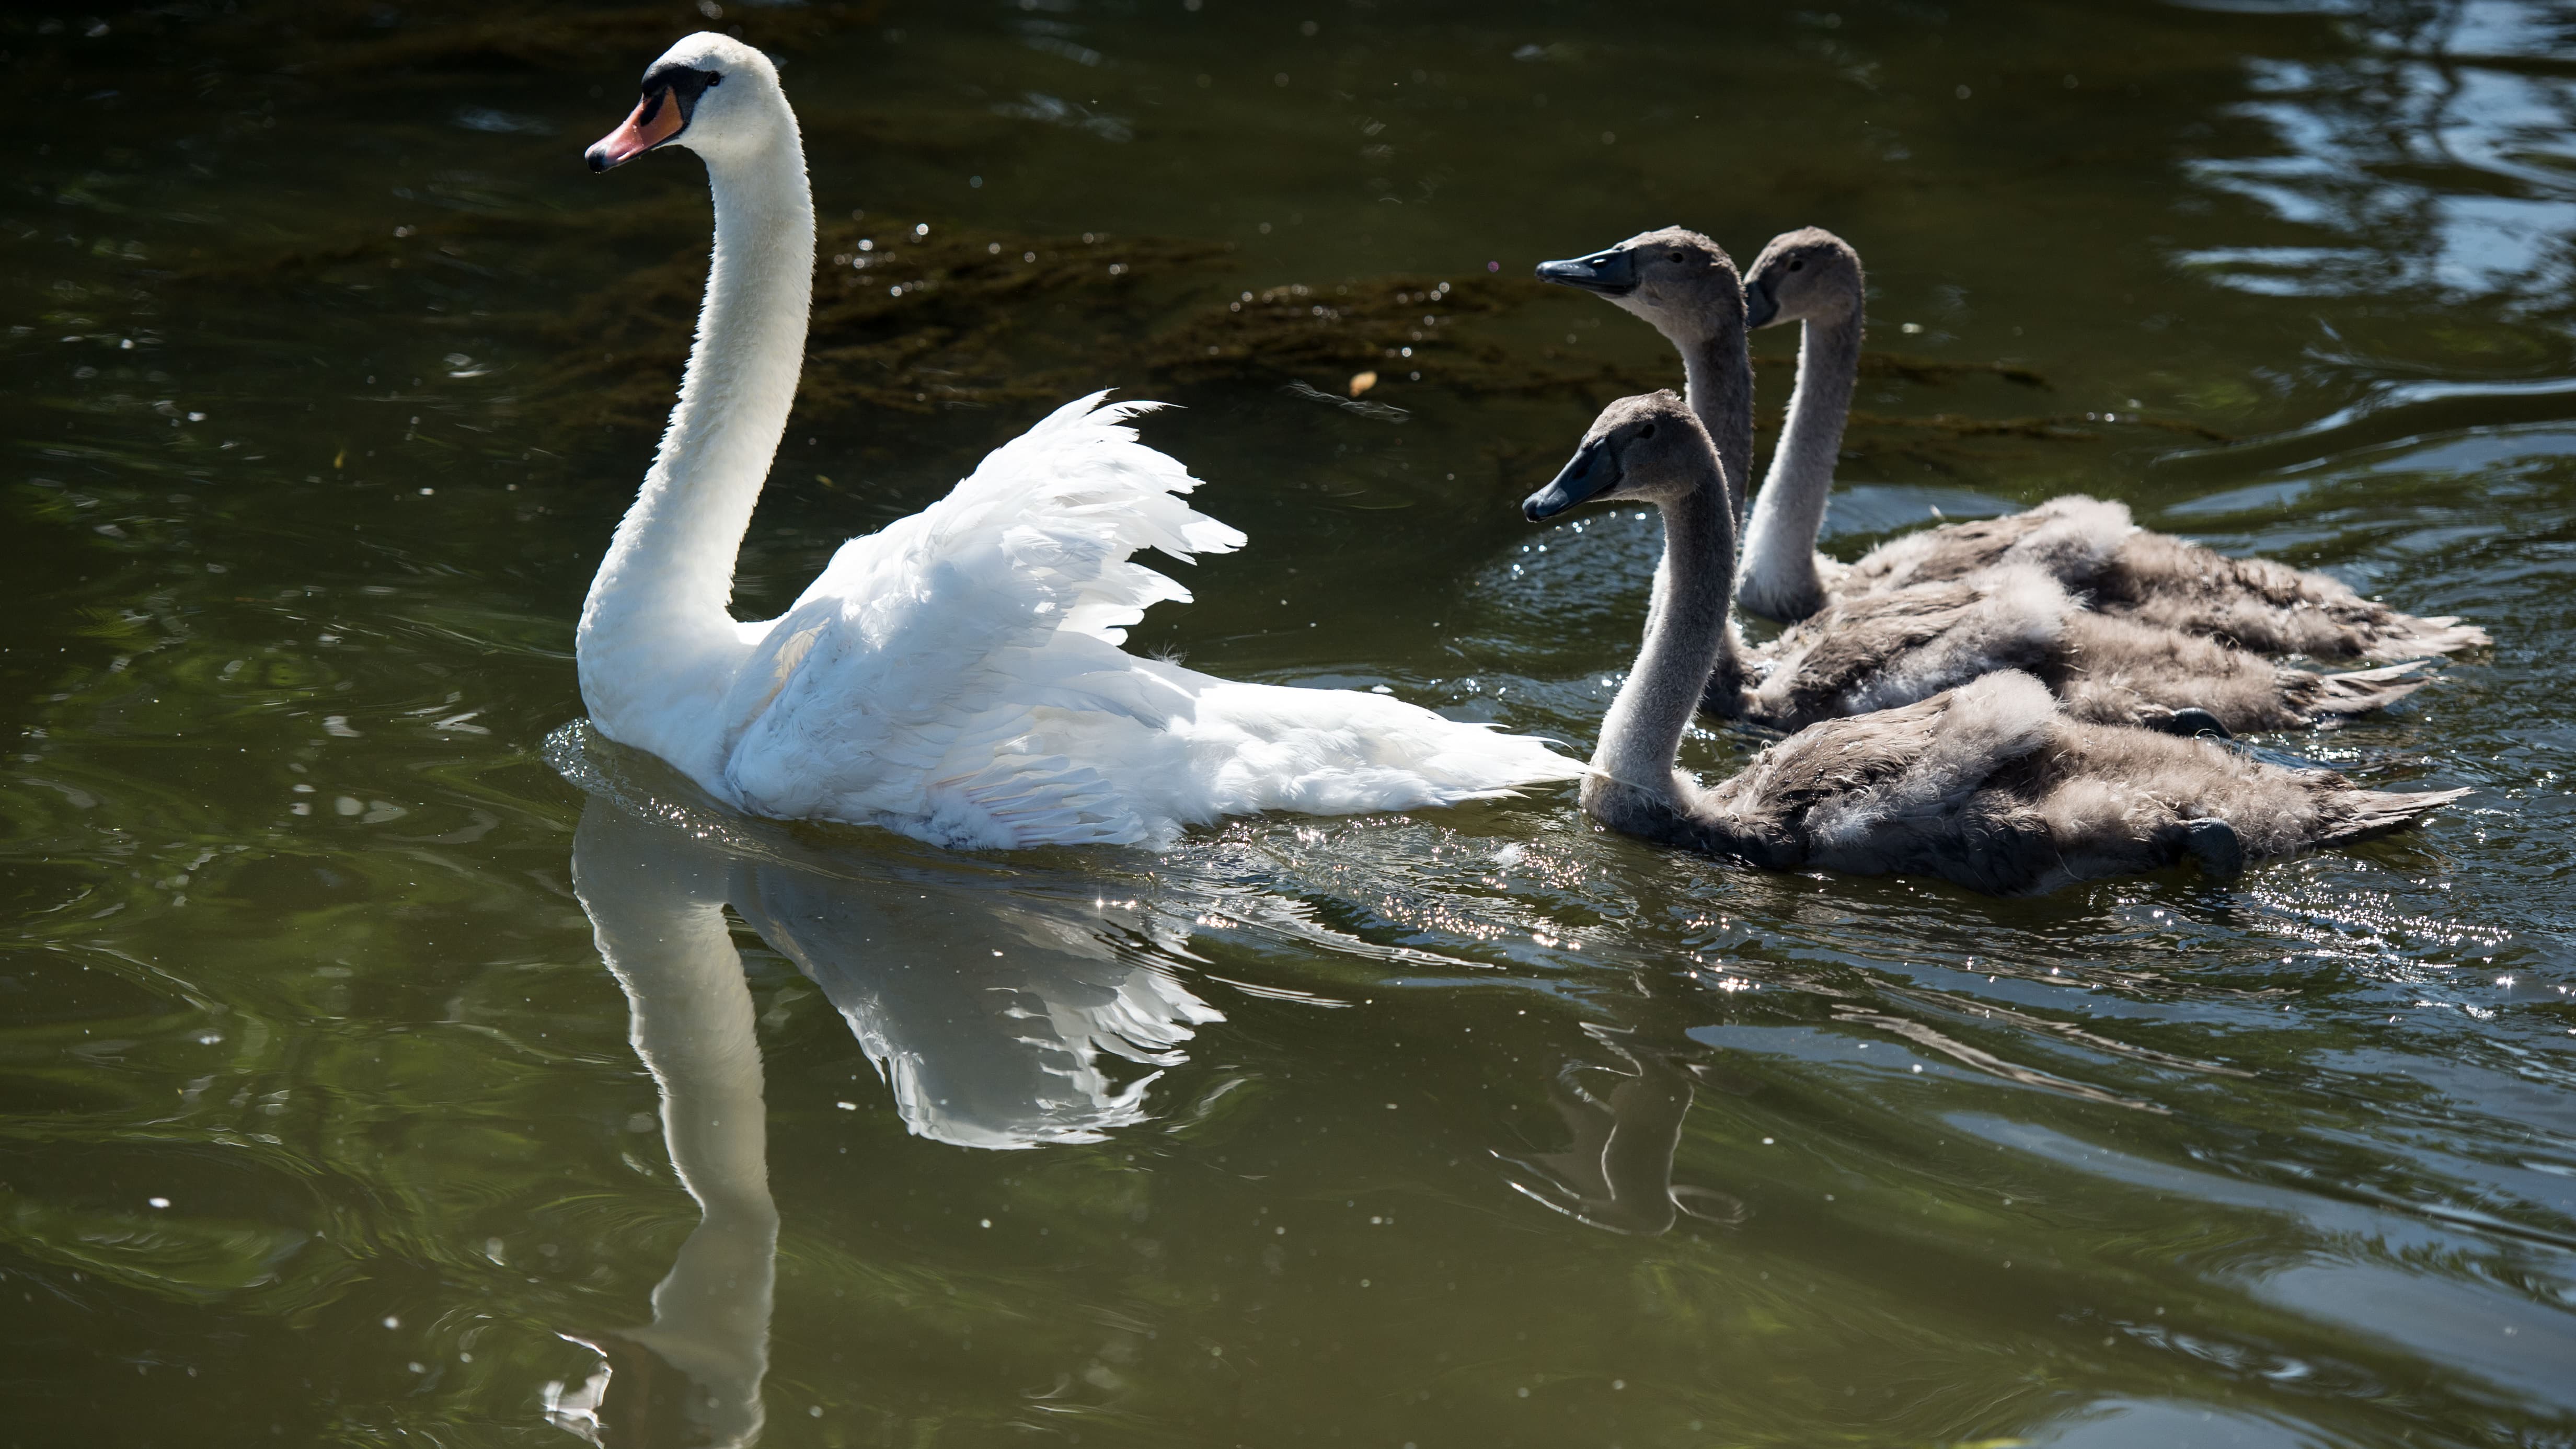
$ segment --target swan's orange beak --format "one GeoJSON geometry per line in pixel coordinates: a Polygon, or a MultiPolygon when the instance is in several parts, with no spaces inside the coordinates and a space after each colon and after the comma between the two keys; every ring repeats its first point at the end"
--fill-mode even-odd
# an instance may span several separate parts
{"type": "Polygon", "coordinates": [[[585,154],[591,169],[598,173],[622,164],[670,139],[682,129],[686,118],[669,87],[647,92],[624,124],[592,146],[585,154]]]}

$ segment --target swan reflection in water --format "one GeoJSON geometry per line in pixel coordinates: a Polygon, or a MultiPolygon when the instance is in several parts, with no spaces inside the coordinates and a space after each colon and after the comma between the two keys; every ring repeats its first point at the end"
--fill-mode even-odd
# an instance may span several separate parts
{"type": "Polygon", "coordinates": [[[1162,918],[1147,904],[1102,900],[1096,883],[969,862],[840,857],[805,847],[788,830],[673,801],[688,787],[638,791],[617,776],[619,752],[577,727],[548,742],[550,759],[589,794],[573,848],[572,875],[602,956],[630,1001],[630,1040],[657,1083],[670,1162],[703,1214],[653,1294],[649,1325],[575,1338],[602,1358],[586,1382],[548,1387],[546,1418],[596,1444],[744,1445],[760,1436],[778,1221],[768,1186],[763,1072],[752,999],[725,907],[817,984],[845,1019],[915,1135],[986,1150],[1087,1142],[1148,1117],[1147,1090],[1199,1027],[1223,1016],[1149,958],[1182,945],[1188,917],[1162,918]],[[1112,1057],[1149,1069],[1121,1087],[1113,1078],[1112,1057]]]}

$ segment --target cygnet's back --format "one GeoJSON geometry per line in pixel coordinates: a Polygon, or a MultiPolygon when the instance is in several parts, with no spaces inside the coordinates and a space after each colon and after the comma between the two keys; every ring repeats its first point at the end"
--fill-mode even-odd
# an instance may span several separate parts
{"type": "Polygon", "coordinates": [[[2193,858],[2216,874],[2232,874],[2250,861],[2402,828],[2466,790],[2397,794],[2360,789],[2340,774],[2271,766],[2211,741],[2073,721],[2035,678],[2008,671],[1907,707],[1817,724],[1765,750],[1741,772],[1710,790],[1688,792],[1675,803],[1674,840],[1774,869],[1823,868],[1854,874],[1928,873],[1992,894],[2030,894],[2073,881],[2152,870],[2193,858]]]}
{"type": "Polygon", "coordinates": [[[1791,628],[1749,662],[1760,683],[1735,695],[1712,689],[1705,707],[1711,713],[1793,730],[1822,719],[1905,705],[2002,669],[2025,669],[2045,683],[2080,721],[2169,729],[2206,720],[2231,733],[2325,726],[2393,704],[2427,683],[2417,663],[2327,675],[2280,664],[2204,637],[2130,617],[2100,614],[2084,608],[2057,580],[2033,567],[2016,566],[1839,600],[1791,628]]]}

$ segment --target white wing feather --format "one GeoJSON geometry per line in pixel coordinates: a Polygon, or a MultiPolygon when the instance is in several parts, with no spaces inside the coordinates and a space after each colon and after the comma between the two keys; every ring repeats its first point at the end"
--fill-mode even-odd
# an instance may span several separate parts
{"type": "Polygon", "coordinates": [[[784,818],[832,818],[880,824],[942,844],[975,848],[1094,842],[1164,845],[1186,825],[1275,808],[1333,814],[1457,803],[1576,774],[1580,767],[1532,740],[1453,721],[1379,695],[1234,683],[1122,652],[1126,631],[1152,603],[1190,599],[1179,584],[1131,559],[1143,547],[1181,558],[1239,548],[1244,536],[1183,501],[1199,481],[1122,424],[1153,403],[1103,404],[1099,393],[1067,405],[992,454],[942,501],[873,535],[848,542],[793,608],[764,629],[727,698],[723,789],[745,808],[784,818]]]}

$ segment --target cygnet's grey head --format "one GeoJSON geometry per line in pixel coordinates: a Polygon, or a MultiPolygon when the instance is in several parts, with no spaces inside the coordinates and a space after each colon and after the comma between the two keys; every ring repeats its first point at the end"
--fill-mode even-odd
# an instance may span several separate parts
{"type": "Polygon", "coordinates": [[[585,156],[593,171],[604,171],[664,145],[681,145],[712,161],[774,143],[782,116],[793,126],[773,63],[759,51],[722,33],[700,32],[682,39],[645,70],[638,107],[621,127],[589,148],[585,156]]]}
{"type": "Polygon", "coordinates": [[[1522,510],[1529,521],[1543,521],[1590,501],[1641,501],[1661,505],[1707,485],[1717,467],[1713,445],[1699,420],[1682,399],[1668,389],[1614,401],[1597,417],[1572,459],[1549,484],[1526,498],[1522,510]]]}
{"type": "Polygon", "coordinates": [[[1649,322],[1676,344],[1704,342],[1743,322],[1744,298],[1736,268],[1725,251],[1703,234],[1676,226],[1643,233],[1613,247],[1578,258],[1540,263],[1535,272],[1539,279],[1591,291],[1649,322]]]}
{"type": "Polygon", "coordinates": [[[1856,251],[1839,237],[1820,228],[1808,227],[1775,236],[1743,276],[1749,327],[1808,320],[1830,321],[1846,317],[1859,307],[1865,294],[1862,266],[1856,251]]]}

